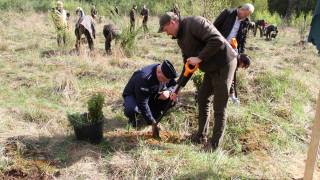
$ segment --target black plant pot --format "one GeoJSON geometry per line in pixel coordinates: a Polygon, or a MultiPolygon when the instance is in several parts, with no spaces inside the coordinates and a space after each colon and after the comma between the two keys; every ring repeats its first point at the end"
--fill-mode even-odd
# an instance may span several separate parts
{"type": "Polygon", "coordinates": [[[74,129],[75,135],[77,140],[81,140],[88,141],[91,143],[95,144],[99,144],[101,141],[103,137],[103,120],[100,121],[100,122],[93,124],[91,124],[79,127],[74,127],[74,129]]]}

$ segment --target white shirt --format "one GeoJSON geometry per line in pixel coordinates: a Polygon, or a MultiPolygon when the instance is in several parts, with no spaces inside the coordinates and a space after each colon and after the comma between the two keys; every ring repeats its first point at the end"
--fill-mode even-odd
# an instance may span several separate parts
{"type": "Polygon", "coordinates": [[[237,16],[236,19],[232,29],[230,33],[227,37],[228,38],[226,38],[229,43],[231,42],[231,39],[236,37],[239,30],[241,21],[240,20],[237,16]]]}

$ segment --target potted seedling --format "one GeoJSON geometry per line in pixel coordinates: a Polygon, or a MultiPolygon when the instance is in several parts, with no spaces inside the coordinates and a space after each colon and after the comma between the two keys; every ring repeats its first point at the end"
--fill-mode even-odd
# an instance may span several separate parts
{"type": "Polygon", "coordinates": [[[102,110],[104,102],[104,98],[101,94],[97,94],[92,96],[89,100],[87,104],[88,106],[88,112],[84,113],[78,113],[68,114],[68,119],[71,125],[73,126],[76,138],[79,140],[85,140],[95,144],[100,143],[102,139],[103,135],[103,123],[105,118],[104,117],[102,110]]]}

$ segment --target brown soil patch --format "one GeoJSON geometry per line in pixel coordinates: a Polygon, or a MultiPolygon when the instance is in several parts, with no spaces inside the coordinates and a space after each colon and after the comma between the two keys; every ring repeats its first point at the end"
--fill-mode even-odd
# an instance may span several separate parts
{"type": "Polygon", "coordinates": [[[107,132],[105,134],[108,142],[111,142],[111,144],[122,144],[127,147],[134,147],[138,144],[139,140],[145,140],[146,143],[152,145],[159,145],[162,143],[172,143],[177,144],[182,143],[185,139],[185,138],[177,133],[169,131],[160,131],[160,139],[156,139],[152,137],[152,133],[151,131],[147,132],[141,131],[127,131],[117,130],[119,131],[107,132]]]}
{"type": "Polygon", "coordinates": [[[247,130],[247,132],[243,135],[240,138],[240,142],[242,146],[242,152],[244,152],[246,154],[250,152],[259,151],[261,151],[269,149],[267,141],[267,132],[268,132],[265,128],[260,126],[257,126],[252,129],[247,130]]]}

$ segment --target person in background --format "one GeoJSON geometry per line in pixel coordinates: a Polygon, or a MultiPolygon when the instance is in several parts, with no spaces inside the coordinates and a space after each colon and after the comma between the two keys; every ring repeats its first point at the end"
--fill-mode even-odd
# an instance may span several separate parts
{"type": "Polygon", "coordinates": [[[119,15],[119,10],[117,6],[116,7],[115,5],[114,10],[117,15],[119,15]]]}
{"type": "Polygon", "coordinates": [[[131,10],[130,11],[130,32],[133,32],[135,30],[136,16],[137,6],[135,5],[133,5],[131,10]]]}
{"type": "Polygon", "coordinates": [[[237,57],[237,67],[235,71],[233,80],[230,91],[230,95],[229,95],[233,103],[237,105],[240,105],[240,101],[238,97],[237,88],[237,77],[236,79],[237,70],[240,68],[246,69],[250,66],[251,62],[251,57],[246,54],[239,54],[237,57]]]}
{"type": "Polygon", "coordinates": [[[110,24],[105,25],[103,29],[103,34],[105,38],[105,47],[106,53],[110,55],[111,53],[112,55],[111,50],[111,43],[115,38],[117,44],[117,40],[120,36],[120,30],[114,25],[110,23],[110,24]]]}
{"type": "Polygon", "coordinates": [[[238,43],[238,51],[239,53],[243,53],[245,52],[245,48],[246,40],[250,23],[250,21],[248,17],[254,12],[254,7],[251,3],[247,3],[235,9],[226,9],[215,19],[214,24],[214,25],[222,35],[226,38],[228,42],[230,42],[232,38],[237,38],[236,39],[238,43]]]}
{"type": "Polygon", "coordinates": [[[318,51],[318,55],[320,56],[320,1],[318,1],[315,9],[313,18],[311,24],[310,32],[308,38],[308,42],[310,42],[315,45],[318,51]]]}
{"type": "Polygon", "coordinates": [[[79,20],[77,21],[75,29],[76,41],[76,48],[78,52],[81,44],[81,38],[82,34],[84,34],[87,40],[89,47],[90,51],[93,51],[94,49],[94,43],[93,39],[97,38],[96,37],[95,23],[94,19],[90,16],[85,14],[81,7],[79,7],[76,9],[76,13],[79,17],[79,20]]]}
{"type": "Polygon", "coordinates": [[[256,38],[257,31],[259,28],[260,36],[261,37],[263,37],[265,32],[265,27],[267,26],[267,22],[264,20],[257,20],[255,23],[254,35],[256,38]]]}
{"type": "Polygon", "coordinates": [[[51,9],[50,13],[50,17],[51,17],[56,29],[57,36],[57,40],[58,46],[66,45],[66,37],[68,26],[68,16],[67,18],[68,13],[63,7],[63,2],[59,1],[57,1],[56,7],[51,9]]]}
{"type": "Polygon", "coordinates": [[[146,8],[146,5],[143,5],[142,9],[140,13],[141,16],[143,16],[143,19],[142,24],[144,32],[146,33],[148,32],[148,28],[147,24],[149,16],[149,9],[146,8]]]}
{"type": "Polygon", "coordinates": [[[98,13],[95,6],[96,5],[92,5],[91,10],[91,15],[93,19],[96,19],[98,13]]]}

